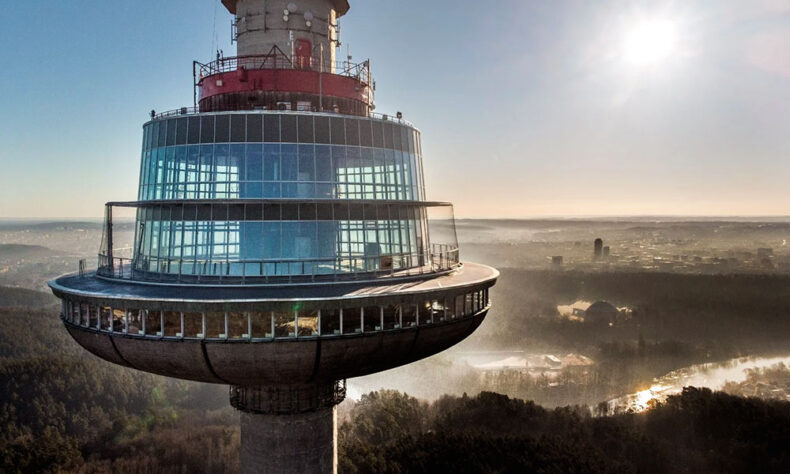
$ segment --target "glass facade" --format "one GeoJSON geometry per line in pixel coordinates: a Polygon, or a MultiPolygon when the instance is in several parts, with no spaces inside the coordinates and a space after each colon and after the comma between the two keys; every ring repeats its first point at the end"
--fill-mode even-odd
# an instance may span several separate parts
{"type": "Polygon", "coordinates": [[[145,125],[138,200],[299,198],[320,199],[418,200],[424,199],[419,132],[407,125],[366,118],[331,117],[312,114],[238,113],[206,114],[152,121],[145,125]]]}
{"type": "Polygon", "coordinates": [[[340,202],[312,204],[235,203],[181,204],[154,205],[138,209],[133,269],[140,271],[177,275],[246,276],[309,275],[403,269],[425,265],[429,253],[426,247],[425,210],[419,207],[394,204],[364,204],[340,202]]]}
{"type": "Polygon", "coordinates": [[[153,120],[145,124],[138,203],[126,203],[137,208],[134,241],[123,247],[112,240],[112,207],[125,205],[109,203],[98,269],[102,275],[144,280],[206,280],[254,282],[256,278],[281,277],[332,275],[360,273],[430,272],[435,269],[448,270],[459,262],[452,207],[442,221],[449,230],[442,246],[432,245],[429,238],[431,217],[425,204],[419,132],[407,124],[380,119],[319,114],[257,111],[194,114],[153,120]],[[131,255],[122,255],[120,249],[128,249],[131,255]]]}
{"type": "Polygon", "coordinates": [[[104,332],[143,337],[174,339],[250,340],[313,337],[327,337],[396,330],[447,323],[473,316],[487,309],[490,304],[489,289],[485,288],[436,300],[427,299],[417,304],[394,304],[383,306],[346,307],[335,309],[279,311],[213,312],[186,312],[100,306],[84,302],[63,301],[62,318],[71,324],[104,332]]]}

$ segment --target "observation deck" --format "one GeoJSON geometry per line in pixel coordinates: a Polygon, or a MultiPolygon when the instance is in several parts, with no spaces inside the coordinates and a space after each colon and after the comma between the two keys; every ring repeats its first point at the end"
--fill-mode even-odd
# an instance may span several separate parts
{"type": "Polygon", "coordinates": [[[288,55],[274,46],[269,53],[234,57],[221,57],[209,63],[193,62],[193,70],[195,105],[202,112],[237,110],[264,110],[333,111],[337,113],[362,116],[368,116],[374,108],[373,84],[369,60],[361,63],[326,61],[321,54],[288,55]]]}

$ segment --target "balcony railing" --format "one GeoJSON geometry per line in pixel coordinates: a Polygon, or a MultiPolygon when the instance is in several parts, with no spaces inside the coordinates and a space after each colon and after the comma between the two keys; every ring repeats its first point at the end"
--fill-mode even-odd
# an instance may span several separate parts
{"type": "Polygon", "coordinates": [[[446,244],[432,244],[430,254],[385,255],[370,257],[360,257],[311,259],[279,259],[222,261],[199,259],[159,259],[155,266],[147,258],[111,257],[104,253],[99,253],[97,274],[104,277],[132,281],[171,283],[267,284],[272,283],[326,282],[341,281],[358,281],[382,278],[405,278],[434,273],[444,273],[457,269],[460,265],[458,246],[446,244]]]}
{"type": "MultiPolygon", "coordinates": [[[[194,115],[200,113],[199,107],[182,107],[178,109],[168,110],[163,112],[155,113],[152,118],[155,120],[178,116],[185,116],[194,115]]],[[[413,123],[402,118],[399,118],[395,115],[385,114],[370,112],[367,117],[379,120],[387,121],[404,125],[414,127],[413,123]]],[[[291,114],[299,114],[305,111],[256,110],[252,110],[244,108],[239,108],[236,112],[253,113],[291,114]]],[[[336,116],[341,114],[326,109],[320,114],[326,114],[336,116]]]]}
{"type": "Polygon", "coordinates": [[[355,63],[348,61],[324,61],[321,57],[305,56],[288,56],[276,47],[267,54],[231,57],[220,57],[216,60],[205,64],[195,61],[195,80],[196,84],[204,78],[212,75],[236,71],[241,69],[248,70],[276,69],[299,70],[305,70],[345,76],[355,79],[367,85],[372,83],[370,71],[370,62],[355,63]]]}

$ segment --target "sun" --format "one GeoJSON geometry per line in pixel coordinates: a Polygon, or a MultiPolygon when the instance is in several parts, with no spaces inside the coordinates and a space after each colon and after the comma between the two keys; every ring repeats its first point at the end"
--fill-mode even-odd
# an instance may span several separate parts
{"type": "Polygon", "coordinates": [[[623,56],[628,63],[641,67],[658,65],[668,60],[676,53],[677,39],[677,33],[674,23],[668,20],[660,19],[640,21],[625,33],[623,45],[623,56]]]}

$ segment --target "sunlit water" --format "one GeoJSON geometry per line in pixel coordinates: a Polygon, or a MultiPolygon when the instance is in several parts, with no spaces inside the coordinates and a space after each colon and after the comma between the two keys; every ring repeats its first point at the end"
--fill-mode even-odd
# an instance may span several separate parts
{"type": "Polygon", "coordinates": [[[786,365],[790,364],[790,356],[768,358],[754,357],[737,358],[721,363],[712,363],[695,365],[673,371],[655,380],[648,389],[611,400],[607,402],[609,413],[625,412],[629,411],[638,412],[646,410],[652,401],[660,402],[665,400],[668,396],[681,393],[683,387],[691,386],[716,390],[721,389],[728,382],[740,383],[747,379],[749,369],[763,369],[782,363],[786,365]]]}

